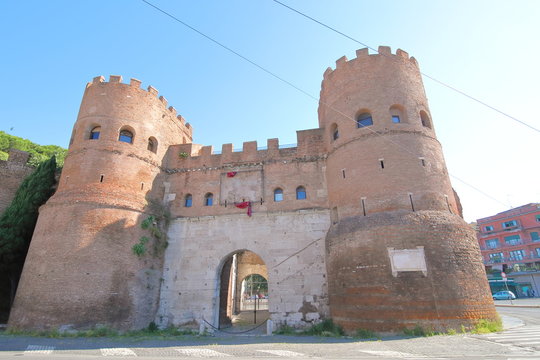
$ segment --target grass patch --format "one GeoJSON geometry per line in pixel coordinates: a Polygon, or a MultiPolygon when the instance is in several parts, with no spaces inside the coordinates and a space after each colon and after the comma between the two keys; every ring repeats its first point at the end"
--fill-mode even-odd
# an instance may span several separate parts
{"type": "Polygon", "coordinates": [[[288,325],[284,325],[275,331],[274,330],[274,334],[279,335],[295,335],[297,334],[296,330],[292,327],[288,325]]]}
{"type": "Polygon", "coordinates": [[[429,337],[437,335],[440,335],[441,333],[433,331],[434,330],[427,330],[418,325],[412,329],[404,329],[403,332],[406,336],[425,337],[429,337]]]}
{"type": "Polygon", "coordinates": [[[308,329],[303,331],[304,334],[309,335],[329,337],[345,336],[345,333],[342,327],[338,325],[333,323],[332,319],[326,319],[321,322],[315,325],[308,329]]]}
{"type": "Polygon", "coordinates": [[[354,335],[354,337],[362,339],[376,339],[380,338],[376,333],[370,330],[359,328],[361,329],[357,329],[354,335]]]}
{"type": "Polygon", "coordinates": [[[482,319],[476,323],[474,327],[471,331],[471,333],[478,334],[483,334],[502,331],[503,329],[502,321],[499,319],[493,321],[482,319]]]}
{"type": "Polygon", "coordinates": [[[189,335],[198,335],[198,332],[191,330],[182,329],[173,327],[169,327],[164,329],[159,329],[153,321],[148,327],[144,329],[121,332],[104,326],[100,326],[87,330],[73,330],[60,332],[58,329],[35,331],[29,331],[13,329],[9,329],[4,333],[7,335],[58,338],[88,338],[103,337],[126,338],[154,338],[158,337],[163,338],[171,338],[189,335]]]}

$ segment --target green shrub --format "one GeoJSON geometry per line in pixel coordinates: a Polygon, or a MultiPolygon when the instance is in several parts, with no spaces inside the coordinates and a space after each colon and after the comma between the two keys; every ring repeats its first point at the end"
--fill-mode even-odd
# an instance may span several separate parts
{"type": "Polygon", "coordinates": [[[326,319],[321,322],[304,331],[304,334],[308,335],[325,336],[327,337],[332,336],[341,336],[345,335],[344,330],[340,326],[333,323],[332,319],[326,319]]]}
{"type": "Polygon", "coordinates": [[[355,337],[363,339],[368,339],[379,338],[379,336],[377,334],[370,330],[359,328],[361,329],[357,329],[355,333],[355,337]]]}
{"type": "Polygon", "coordinates": [[[482,334],[494,332],[498,332],[503,330],[502,321],[499,319],[493,321],[482,319],[480,319],[475,325],[471,332],[475,334],[482,334]]]}
{"type": "Polygon", "coordinates": [[[135,255],[139,256],[139,257],[143,255],[146,251],[144,244],[140,242],[132,246],[132,250],[135,255]]]}

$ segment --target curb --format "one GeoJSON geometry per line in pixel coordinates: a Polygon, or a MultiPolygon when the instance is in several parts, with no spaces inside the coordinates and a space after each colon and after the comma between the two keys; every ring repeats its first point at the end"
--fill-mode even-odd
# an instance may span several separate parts
{"type": "Polygon", "coordinates": [[[540,308],[540,305],[506,305],[502,304],[500,305],[496,304],[495,307],[509,307],[526,308],[540,308]]]}

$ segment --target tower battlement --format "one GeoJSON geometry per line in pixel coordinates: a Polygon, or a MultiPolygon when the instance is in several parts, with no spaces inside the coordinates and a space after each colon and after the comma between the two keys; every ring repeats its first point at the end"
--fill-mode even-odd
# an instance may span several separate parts
{"type": "Polygon", "coordinates": [[[100,75],[93,78],[93,80],[85,85],[87,89],[93,86],[99,85],[100,86],[124,86],[139,90],[143,94],[149,94],[162,104],[164,110],[170,115],[171,119],[178,121],[181,125],[186,127],[188,132],[192,135],[193,129],[190,123],[186,122],[185,118],[181,115],[177,114],[177,110],[172,106],[168,106],[168,101],[163,95],[159,96],[159,90],[149,84],[146,90],[141,88],[142,81],[131,77],[129,84],[123,83],[123,79],[121,75],[109,75],[109,82],[105,81],[105,77],[100,75]]]}
{"type": "Polygon", "coordinates": [[[343,56],[336,61],[335,69],[328,67],[324,73],[323,78],[325,79],[336,70],[343,68],[348,65],[358,62],[366,61],[367,59],[372,58],[383,56],[388,57],[395,57],[403,59],[418,67],[418,63],[414,57],[409,57],[409,54],[405,51],[401,49],[396,50],[395,54],[391,53],[391,48],[388,46],[379,46],[376,54],[370,54],[368,48],[364,48],[356,50],[356,58],[350,59],[350,60],[345,56],[343,56]]]}
{"type": "Polygon", "coordinates": [[[171,146],[168,163],[170,168],[198,168],[203,166],[210,167],[218,167],[226,164],[233,163],[289,161],[295,158],[306,158],[319,157],[325,154],[325,149],[323,137],[324,129],[308,129],[310,130],[297,131],[297,144],[288,145],[290,144],[280,146],[278,138],[268,139],[265,147],[259,148],[257,141],[253,141],[243,142],[241,151],[234,150],[233,144],[230,143],[222,145],[220,153],[215,152],[213,146],[205,146],[197,144],[180,144],[171,146]]]}

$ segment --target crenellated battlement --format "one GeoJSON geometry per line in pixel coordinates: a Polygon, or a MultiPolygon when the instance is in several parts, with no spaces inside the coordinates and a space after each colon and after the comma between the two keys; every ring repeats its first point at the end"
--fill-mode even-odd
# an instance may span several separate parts
{"type": "Polygon", "coordinates": [[[363,61],[367,59],[379,56],[392,57],[396,57],[401,58],[411,63],[418,68],[418,63],[414,57],[409,57],[409,54],[407,52],[400,49],[397,49],[395,54],[392,54],[390,46],[379,46],[376,54],[370,54],[368,48],[364,48],[356,50],[356,58],[350,60],[345,56],[343,56],[336,61],[336,65],[335,69],[328,67],[324,73],[322,78],[326,79],[333,71],[344,67],[349,64],[363,61]]]}
{"type": "Polygon", "coordinates": [[[216,167],[231,163],[245,163],[270,161],[282,161],[287,162],[293,159],[304,158],[319,158],[325,155],[325,150],[323,137],[324,129],[311,129],[309,130],[297,131],[297,144],[288,145],[280,145],[278,138],[268,139],[265,147],[258,147],[257,141],[252,141],[244,142],[241,151],[235,151],[232,143],[222,144],[221,152],[215,152],[213,146],[205,146],[197,144],[180,144],[171,146],[170,153],[171,157],[169,163],[171,168],[185,168],[216,167]]]}
{"type": "Polygon", "coordinates": [[[97,85],[107,85],[118,86],[116,85],[128,86],[132,88],[140,91],[144,91],[153,96],[163,105],[164,110],[168,111],[171,117],[179,121],[182,125],[186,127],[188,131],[191,135],[193,130],[192,127],[181,115],[177,114],[177,110],[172,106],[168,106],[168,100],[164,96],[160,95],[158,89],[150,85],[145,90],[140,87],[142,83],[139,79],[131,78],[129,84],[124,83],[122,82],[123,78],[119,75],[110,75],[108,83],[106,82],[104,76],[98,76],[93,78],[92,82],[87,83],[86,88],[97,85]]]}

